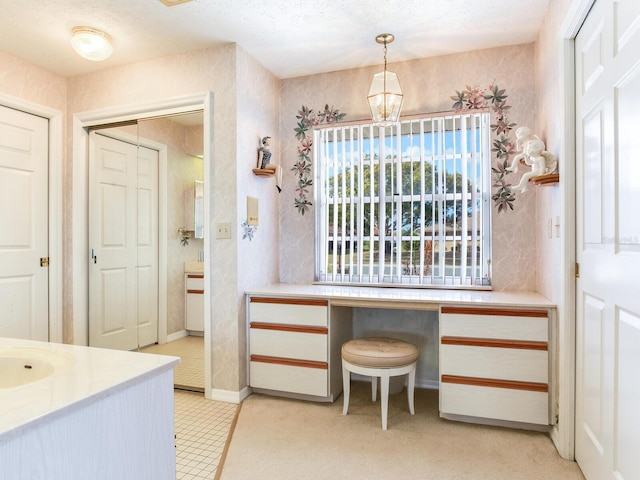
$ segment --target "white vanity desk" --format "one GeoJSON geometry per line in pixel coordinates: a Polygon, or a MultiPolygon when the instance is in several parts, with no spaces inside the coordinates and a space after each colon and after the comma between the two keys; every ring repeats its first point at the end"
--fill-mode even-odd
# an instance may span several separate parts
{"type": "Polygon", "coordinates": [[[254,391],[318,401],[335,401],[342,391],[340,347],[345,341],[353,337],[352,308],[427,310],[438,312],[439,352],[440,416],[452,419],[544,429],[555,422],[555,305],[538,293],[316,285],[278,284],[247,292],[248,351],[249,385],[254,391]]]}

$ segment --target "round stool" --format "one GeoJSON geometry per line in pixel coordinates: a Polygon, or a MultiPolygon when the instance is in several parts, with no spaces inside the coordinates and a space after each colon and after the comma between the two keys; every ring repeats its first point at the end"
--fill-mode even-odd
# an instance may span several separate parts
{"type": "Polygon", "coordinates": [[[416,362],[419,355],[419,348],[411,343],[396,339],[383,337],[375,338],[360,338],[351,340],[343,344],[341,351],[343,372],[343,392],[344,398],[343,415],[347,415],[350,393],[350,372],[372,377],[372,401],[376,401],[377,383],[377,377],[381,377],[381,393],[382,429],[387,430],[387,423],[389,384],[390,377],[408,374],[408,386],[407,391],[410,414],[414,415],[414,395],[416,362]]]}

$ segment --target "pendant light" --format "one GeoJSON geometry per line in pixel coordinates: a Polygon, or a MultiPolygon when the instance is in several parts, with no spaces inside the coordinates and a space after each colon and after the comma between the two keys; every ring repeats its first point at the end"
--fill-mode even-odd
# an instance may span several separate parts
{"type": "Polygon", "coordinates": [[[81,56],[92,61],[101,61],[106,59],[112,54],[113,50],[110,36],[104,32],[90,27],[82,26],[72,28],[72,33],[71,44],[75,51],[81,56]]]}
{"type": "Polygon", "coordinates": [[[368,100],[374,125],[385,127],[397,122],[400,114],[403,100],[403,96],[397,76],[394,72],[387,71],[387,44],[392,43],[395,38],[393,34],[386,33],[376,36],[376,43],[384,45],[384,71],[374,75],[368,95],[368,100]]]}

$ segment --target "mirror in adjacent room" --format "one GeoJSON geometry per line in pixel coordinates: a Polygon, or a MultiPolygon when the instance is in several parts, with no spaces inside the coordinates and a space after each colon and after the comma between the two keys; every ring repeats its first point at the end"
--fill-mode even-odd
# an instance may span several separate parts
{"type": "Polygon", "coordinates": [[[183,226],[179,227],[178,231],[181,236],[184,246],[186,246],[191,238],[200,239],[204,239],[204,184],[202,180],[195,180],[192,185],[187,185],[184,192],[184,219],[183,226]]]}
{"type": "Polygon", "coordinates": [[[200,180],[196,180],[194,183],[194,238],[200,239],[204,239],[204,182],[200,180]]]}

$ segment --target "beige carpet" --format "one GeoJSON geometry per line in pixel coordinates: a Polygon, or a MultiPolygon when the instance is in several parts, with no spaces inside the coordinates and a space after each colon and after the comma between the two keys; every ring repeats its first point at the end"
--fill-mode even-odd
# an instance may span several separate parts
{"type": "Polygon", "coordinates": [[[221,480],[259,479],[264,480],[366,479],[475,480],[584,480],[576,463],[564,460],[558,454],[547,434],[468,424],[440,419],[438,415],[438,391],[416,389],[416,416],[409,415],[405,391],[390,397],[388,431],[381,431],[379,403],[372,404],[370,400],[370,384],[354,382],[348,417],[342,416],[342,396],[332,405],[286,399],[253,394],[243,402],[221,472],[221,480]]]}

